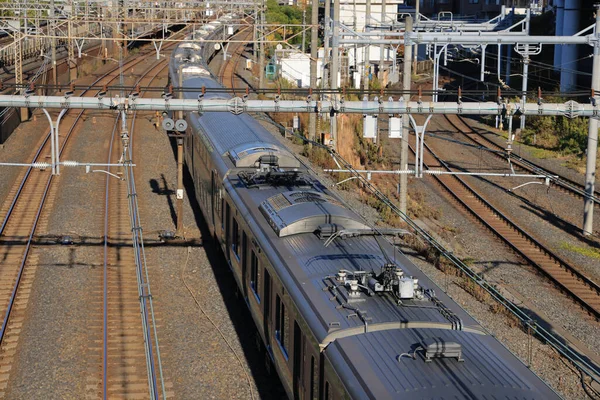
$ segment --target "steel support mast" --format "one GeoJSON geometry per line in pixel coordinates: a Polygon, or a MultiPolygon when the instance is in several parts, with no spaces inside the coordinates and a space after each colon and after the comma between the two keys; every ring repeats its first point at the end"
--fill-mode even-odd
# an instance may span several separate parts
{"type": "MultiPolygon", "coordinates": [[[[339,24],[340,0],[334,0],[334,13],[333,26],[332,49],[332,63],[330,72],[331,78],[331,86],[332,91],[336,91],[338,87],[339,53],[339,24]]],[[[331,138],[333,141],[334,149],[337,149],[337,118],[335,112],[330,120],[331,132],[331,138]]],[[[335,94],[334,93],[332,101],[336,104],[339,96],[335,94]]]]}
{"type": "MultiPolygon", "coordinates": [[[[317,89],[317,69],[318,47],[318,14],[319,4],[318,0],[312,0],[311,21],[312,25],[311,30],[311,50],[310,73],[310,88],[317,89]]],[[[316,115],[312,112],[309,117],[309,129],[308,136],[311,141],[315,141],[316,135],[316,115]]]]}
{"type": "MultiPolygon", "coordinates": [[[[405,35],[404,52],[403,79],[403,91],[405,92],[404,99],[405,104],[408,104],[410,100],[410,95],[407,93],[411,90],[412,62],[412,45],[409,38],[413,28],[413,22],[412,17],[408,16],[405,21],[405,30],[408,35],[405,35]]],[[[404,170],[408,169],[408,151],[409,123],[409,119],[406,115],[403,119],[403,132],[401,140],[400,169],[404,170]]],[[[405,175],[400,175],[400,209],[402,213],[407,214],[407,195],[408,177],[405,175]]]]}
{"type": "MultiPolygon", "coordinates": [[[[597,155],[598,143],[598,120],[596,116],[589,119],[589,126],[585,183],[586,197],[584,201],[584,212],[583,231],[584,235],[591,235],[593,232],[593,223],[594,203],[592,199],[594,195],[595,187],[595,179],[597,155]]],[[[596,19],[595,32],[596,40],[594,44],[593,55],[593,65],[592,88],[595,93],[600,93],[600,6],[596,5],[596,19]]]]}
{"type": "MultiPolygon", "coordinates": [[[[364,55],[363,56],[363,66],[364,64],[363,70],[364,78],[363,76],[362,86],[363,90],[369,90],[369,77],[370,55],[370,47],[368,43],[363,48],[364,55]]],[[[368,27],[370,23],[371,11],[371,0],[366,0],[366,6],[365,19],[364,32],[367,32],[369,28],[368,27]]]]}

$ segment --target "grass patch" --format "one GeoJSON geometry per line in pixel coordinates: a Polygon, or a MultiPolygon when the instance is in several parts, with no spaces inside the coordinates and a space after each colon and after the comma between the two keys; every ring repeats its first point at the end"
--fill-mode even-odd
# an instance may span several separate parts
{"type": "Polygon", "coordinates": [[[562,166],[572,169],[581,173],[585,173],[586,167],[586,163],[584,159],[580,157],[572,157],[574,158],[570,158],[563,163],[562,166]]]}
{"type": "Polygon", "coordinates": [[[573,245],[572,244],[563,242],[562,244],[561,242],[560,248],[580,254],[589,257],[597,259],[600,259],[600,250],[595,248],[585,247],[581,247],[573,245]]]}
{"type": "Polygon", "coordinates": [[[546,159],[558,157],[557,156],[556,152],[549,150],[541,148],[533,148],[533,147],[529,149],[529,150],[532,157],[540,159],[546,159]]]}

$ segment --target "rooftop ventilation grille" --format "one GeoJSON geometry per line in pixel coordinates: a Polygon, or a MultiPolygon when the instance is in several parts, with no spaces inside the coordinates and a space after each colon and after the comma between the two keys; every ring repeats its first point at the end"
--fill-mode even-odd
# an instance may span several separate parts
{"type": "MultiPolygon", "coordinates": [[[[183,74],[188,75],[201,75],[210,76],[210,72],[204,68],[203,67],[195,66],[189,66],[182,68],[182,70],[183,74]]],[[[197,56],[198,60],[200,60],[200,56],[197,56]]]]}
{"type": "MultiPolygon", "coordinates": [[[[313,233],[325,224],[332,224],[351,229],[368,229],[354,213],[347,209],[337,200],[325,194],[312,190],[295,190],[276,194],[263,201],[259,208],[262,213],[279,237],[302,233],[313,233]]],[[[248,187],[257,187],[260,181],[255,178],[244,180],[243,171],[238,174],[248,187]],[[247,185],[253,182],[253,186],[247,185]]],[[[294,183],[284,185],[298,188],[302,178],[296,177],[294,183]]],[[[266,178],[281,173],[259,174],[266,178]]],[[[271,182],[270,186],[282,186],[271,182]]],[[[281,179],[275,183],[282,183],[281,179]]]]}
{"type": "Polygon", "coordinates": [[[280,211],[280,210],[290,206],[293,204],[286,197],[283,193],[280,193],[268,199],[269,202],[274,211],[280,211]]]}
{"type": "Polygon", "coordinates": [[[310,191],[291,191],[293,192],[280,193],[271,197],[267,201],[274,211],[279,211],[287,207],[297,204],[310,202],[317,203],[323,203],[328,202],[336,205],[342,207],[342,204],[335,199],[331,197],[321,193],[310,191]]]}
{"type": "Polygon", "coordinates": [[[435,338],[427,338],[422,341],[422,346],[425,351],[425,362],[431,362],[433,358],[457,358],[457,361],[461,362],[465,360],[462,357],[462,346],[455,342],[446,341],[442,338],[437,337],[435,338]]]}

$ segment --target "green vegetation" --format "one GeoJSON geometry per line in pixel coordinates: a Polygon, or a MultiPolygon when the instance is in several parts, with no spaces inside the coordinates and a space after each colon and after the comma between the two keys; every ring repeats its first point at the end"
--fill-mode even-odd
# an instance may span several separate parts
{"type": "Polygon", "coordinates": [[[331,157],[331,156],[327,150],[321,147],[314,147],[310,150],[308,144],[306,144],[303,149],[301,154],[309,159],[313,163],[322,167],[323,168],[333,168],[335,165],[331,157]]]}
{"type": "Polygon", "coordinates": [[[528,123],[529,127],[524,130],[522,134],[522,141],[526,144],[533,144],[535,136],[535,145],[544,149],[557,151],[565,155],[574,155],[579,156],[583,154],[587,148],[588,126],[588,120],[584,118],[577,118],[571,119],[559,116],[528,117],[528,123]]]}
{"type": "MultiPolygon", "coordinates": [[[[267,5],[266,22],[269,24],[301,25],[303,18],[303,10],[295,6],[283,5],[279,5],[276,0],[267,0],[267,5]]],[[[299,45],[302,41],[302,29],[300,25],[295,27],[288,27],[275,30],[272,35],[275,40],[288,40],[288,43],[294,45],[299,45]]],[[[306,9],[306,14],[307,22],[309,22],[311,14],[311,10],[309,6],[306,9]]],[[[310,31],[308,31],[305,36],[308,45],[310,40],[310,31]]]]}
{"type": "Polygon", "coordinates": [[[554,151],[549,150],[542,148],[532,148],[530,151],[531,155],[536,158],[541,159],[547,159],[556,157],[556,155],[554,151]]]}
{"type": "Polygon", "coordinates": [[[564,242],[559,246],[563,249],[570,251],[589,257],[593,258],[600,259],[600,249],[589,247],[580,247],[569,243],[564,242]]]}
{"type": "MultiPolygon", "coordinates": [[[[292,89],[297,89],[297,85],[293,82],[282,77],[278,77],[274,82],[275,87],[279,89],[285,90],[292,89]]],[[[281,95],[281,99],[284,100],[288,100],[294,98],[288,94],[282,93],[281,95]]]]}

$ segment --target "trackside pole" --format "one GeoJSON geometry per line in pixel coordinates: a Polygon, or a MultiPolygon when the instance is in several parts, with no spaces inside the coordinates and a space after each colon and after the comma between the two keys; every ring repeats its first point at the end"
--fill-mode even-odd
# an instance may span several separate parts
{"type": "Polygon", "coordinates": [[[177,193],[176,191],[177,216],[176,237],[183,237],[183,200],[184,196],[183,181],[183,138],[177,138],[177,193]]]}
{"type": "MultiPolygon", "coordinates": [[[[584,200],[584,210],[583,235],[591,235],[593,232],[593,221],[594,203],[593,199],[595,188],[595,180],[596,164],[598,144],[598,119],[594,117],[589,117],[589,127],[587,153],[586,173],[585,178],[585,190],[586,196],[584,200]]],[[[600,91],[600,45],[599,41],[600,37],[600,5],[596,5],[596,19],[595,36],[596,40],[594,44],[593,57],[593,65],[592,88],[596,94],[600,91]]]]}
{"type": "MultiPolygon", "coordinates": [[[[184,197],[183,176],[183,151],[184,141],[182,137],[177,137],[177,180],[176,203],[177,216],[176,233],[176,237],[182,238],[184,234],[183,221],[183,201],[184,197]]],[[[182,69],[180,68],[178,76],[179,80],[178,84],[180,89],[183,87],[183,82],[182,69]]],[[[178,111],[178,119],[183,121],[183,111],[178,111]]],[[[181,90],[179,95],[182,96],[181,90]]]]}
{"type": "MultiPolygon", "coordinates": [[[[311,51],[310,74],[310,88],[317,89],[317,68],[318,46],[318,14],[319,2],[314,0],[312,1],[311,22],[312,25],[311,30],[311,51]]],[[[309,118],[309,131],[308,136],[310,141],[315,141],[316,135],[316,117],[315,113],[310,113],[309,118]]],[[[309,147],[313,145],[309,141],[309,147]]]]}
{"type": "MultiPolygon", "coordinates": [[[[412,62],[412,47],[410,42],[408,33],[412,33],[413,23],[412,17],[408,16],[405,21],[405,33],[404,56],[403,79],[404,100],[407,104],[410,100],[410,96],[409,92],[411,88],[412,62]]],[[[401,140],[401,152],[400,156],[401,170],[408,170],[408,149],[409,123],[409,118],[405,117],[403,120],[403,134],[401,140]]],[[[408,178],[406,174],[402,174],[400,177],[400,209],[402,213],[407,213],[407,190],[408,178]]]]}

